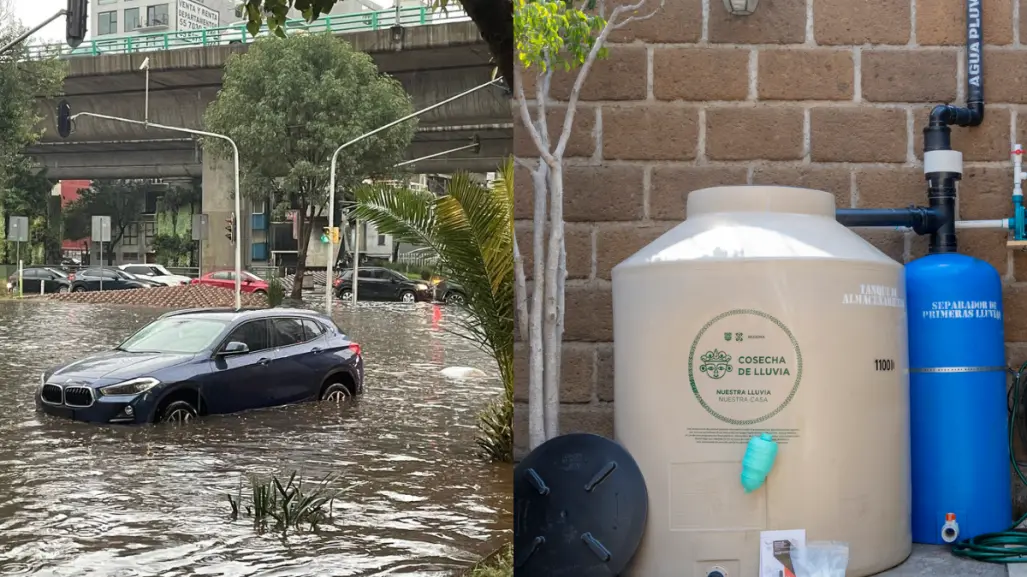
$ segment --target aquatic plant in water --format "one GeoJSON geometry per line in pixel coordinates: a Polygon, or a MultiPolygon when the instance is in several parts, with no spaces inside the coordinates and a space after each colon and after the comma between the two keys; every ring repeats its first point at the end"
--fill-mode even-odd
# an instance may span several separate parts
{"type": "Polygon", "coordinates": [[[284,288],[280,278],[275,275],[270,277],[268,281],[267,299],[269,307],[280,307],[284,299],[284,288]]]}
{"type": "Polygon", "coordinates": [[[305,488],[302,481],[294,470],[284,484],[276,475],[266,479],[254,476],[250,478],[250,504],[244,505],[243,501],[242,480],[236,496],[227,495],[231,508],[231,518],[236,521],[242,512],[253,519],[254,526],[259,530],[271,529],[285,533],[292,529],[300,530],[305,527],[315,530],[322,524],[331,521],[334,501],[340,492],[330,490],[329,486],[334,478],[329,474],[312,487],[305,488]]]}
{"type": "Polygon", "coordinates": [[[473,567],[467,575],[467,577],[511,577],[513,574],[513,548],[512,544],[506,544],[498,550],[484,559],[473,567]]]}

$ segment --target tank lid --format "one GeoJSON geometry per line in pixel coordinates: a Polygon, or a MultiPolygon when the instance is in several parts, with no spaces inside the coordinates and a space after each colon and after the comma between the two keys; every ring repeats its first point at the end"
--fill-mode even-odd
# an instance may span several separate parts
{"type": "Polygon", "coordinates": [[[834,194],[818,190],[795,187],[752,185],[714,187],[697,190],[690,193],[687,198],[687,216],[692,217],[704,214],[732,212],[764,212],[806,214],[824,216],[834,218],[836,207],[834,194]]]}

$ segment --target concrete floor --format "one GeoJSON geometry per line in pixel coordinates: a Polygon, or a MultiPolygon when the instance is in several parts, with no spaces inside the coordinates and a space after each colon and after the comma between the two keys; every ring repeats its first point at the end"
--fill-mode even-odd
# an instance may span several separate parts
{"type": "Polygon", "coordinates": [[[953,556],[948,547],[940,546],[914,544],[912,553],[908,560],[898,567],[880,574],[876,577],[1027,577],[1027,568],[1021,564],[1010,564],[1008,569],[1003,565],[971,561],[953,556]]]}

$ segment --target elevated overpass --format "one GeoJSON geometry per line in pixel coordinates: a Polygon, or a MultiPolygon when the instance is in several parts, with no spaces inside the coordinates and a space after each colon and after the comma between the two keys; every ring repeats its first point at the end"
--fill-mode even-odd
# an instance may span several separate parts
{"type": "MultiPolygon", "coordinates": [[[[56,99],[38,100],[45,137],[28,151],[46,166],[51,177],[59,179],[166,178],[200,177],[203,184],[203,211],[209,215],[210,234],[202,244],[204,269],[231,267],[234,249],[221,232],[221,223],[234,211],[232,165],[206,156],[196,140],[187,135],[113,121],[83,117],[78,120],[72,135],[64,140],[56,134],[56,99]]],[[[222,85],[223,68],[230,55],[248,50],[248,43],[229,43],[221,35],[210,41],[163,50],[137,40],[119,50],[97,50],[94,44],[86,54],[57,54],[69,63],[62,97],[68,100],[74,112],[87,112],[142,120],[144,115],[145,74],[139,70],[144,58],[149,58],[149,120],[154,123],[201,130],[204,112],[222,85]]],[[[491,80],[493,67],[489,52],[472,21],[456,21],[404,28],[400,31],[382,28],[342,32],[355,49],[369,53],[381,70],[401,81],[418,110],[491,80]]],[[[423,115],[407,158],[416,158],[465,145],[477,134],[481,142],[480,154],[467,151],[422,162],[412,167],[417,172],[493,171],[512,151],[512,120],[508,97],[501,87],[489,87],[423,115]]],[[[245,198],[239,233],[245,264],[251,261],[251,247],[260,244],[266,232],[252,229],[249,203],[245,198]]]]}
{"type": "MultiPolygon", "coordinates": [[[[68,56],[69,68],[63,91],[74,112],[84,111],[142,120],[144,112],[145,74],[139,70],[144,58],[150,58],[150,122],[202,130],[202,115],[221,87],[224,65],[230,55],[248,50],[249,43],[227,43],[222,36],[217,43],[166,50],[143,50],[147,44],[136,41],[136,49],[68,56]]],[[[44,139],[28,151],[47,167],[51,176],[59,179],[200,177],[203,173],[203,153],[195,140],[182,134],[116,122],[81,118],[68,140],[56,135],[56,99],[39,99],[44,139]]],[[[356,49],[369,53],[381,70],[400,80],[419,109],[491,80],[490,52],[471,21],[459,21],[403,28],[398,38],[390,28],[344,32],[346,38],[356,49]]],[[[468,151],[419,163],[415,167],[418,172],[490,171],[512,151],[511,108],[502,88],[490,87],[423,115],[407,158],[415,158],[461,146],[477,133],[482,143],[479,155],[468,151]]]]}

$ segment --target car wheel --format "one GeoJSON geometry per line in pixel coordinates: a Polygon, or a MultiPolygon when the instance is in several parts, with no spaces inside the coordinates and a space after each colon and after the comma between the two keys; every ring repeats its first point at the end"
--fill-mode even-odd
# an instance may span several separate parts
{"type": "Polygon", "coordinates": [[[79,287],[74,287],[72,290],[72,292],[86,292],[87,289],[83,286],[77,286],[79,287]]]}
{"type": "Polygon", "coordinates": [[[267,295],[266,291],[262,290],[255,290],[253,294],[260,296],[267,297],[267,295]]]}
{"type": "Polygon", "coordinates": [[[344,301],[348,301],[352,299],[353,294],[350,289],[344,289],[339,292],[339,298],[344,301]]]}
{"type": "Polygon", "coordinates": [[[464,305],[466,302],[465,296],[458,292],[449,292],[445,297],[445,303],[449,305],[464,305]]]}
{"type": "Polygon", "coordinates": [[[321,401],[328,402],[332,402],[340,404],[346,402],[352,398],[352,395],[348,388],[342,383],[335,383],[328,386],[321,395],[321,401]]]}
{"type": "Polygon", "coordinates": [[[400,300],[405,303],[416,303],[416,295],[412,292],[408,291],[404,291],[400,296],[400,300]]]}
{"type": "Polygon", "coordinates": [[[65,286],[61,286],[60,288],[59,286],[58,292],[61,294],[65,294],[69,292],[71,292],[70,291],[69,287],[65,286]]]}
{"type": "Polygon", "coordinates": [[[197,415],[196,411],[187,401],[176,401],[171,403],[163,409],[160,419],[160,423],[169,423],[178,425],[190,423],[197,415]]]}

